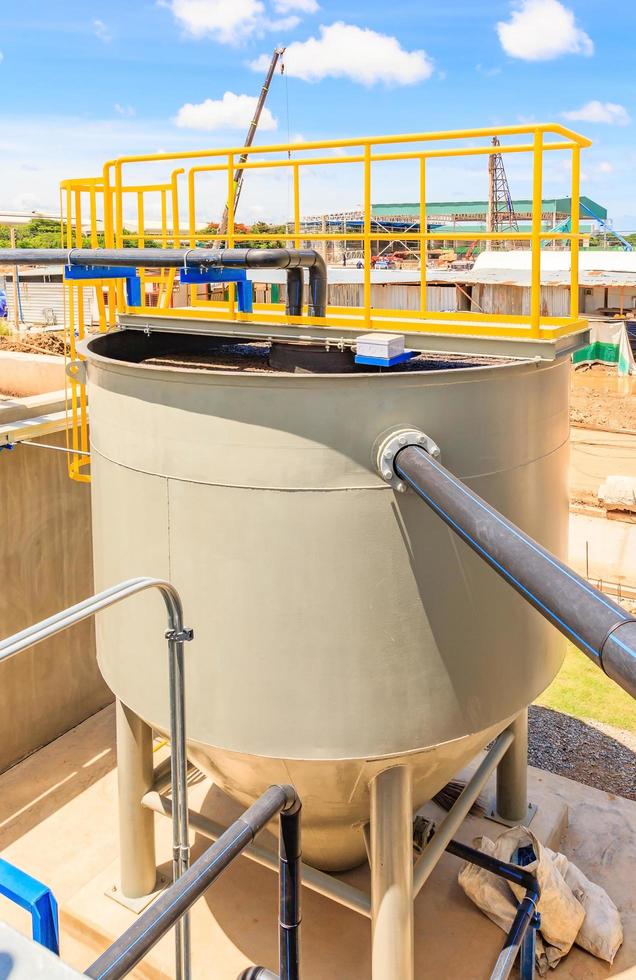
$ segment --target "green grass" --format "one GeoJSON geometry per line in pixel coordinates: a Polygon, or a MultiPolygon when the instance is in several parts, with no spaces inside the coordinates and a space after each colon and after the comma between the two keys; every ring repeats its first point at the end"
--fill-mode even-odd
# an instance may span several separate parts
{"type": "Polygon", "coordinates": [[[636,701],[609,679],[589,660],[578,650],[569,644],[564,663],[560,672],[548,689],[537,700],[537,704],[583,719],[592,719],[625,730],[636,733],[636,701]]]}

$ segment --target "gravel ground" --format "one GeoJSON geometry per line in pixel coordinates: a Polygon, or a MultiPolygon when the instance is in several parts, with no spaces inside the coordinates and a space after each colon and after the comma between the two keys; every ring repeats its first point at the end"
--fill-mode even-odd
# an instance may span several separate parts
{"type": "Polygon", "coordinates": [[[636,801],[636,735],[601,723],[589,721],[585,722],[565,714],[536,705],[529,708],[529,763],[534,766],[572,779],[607,792],[636,801]]]}

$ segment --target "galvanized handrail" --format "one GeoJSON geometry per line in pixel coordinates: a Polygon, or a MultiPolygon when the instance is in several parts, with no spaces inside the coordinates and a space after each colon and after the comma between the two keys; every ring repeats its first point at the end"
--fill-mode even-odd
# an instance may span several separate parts
{"type": "MultiPolygon", "coordinates": [[[[185,697],[183,655],[183,643],[193,638],[193,631],[184,627],[182,603],[178,592],[170,582],[152,577],[138,577],[115,585],[53,615],[5,639],[0,642],[0,662],[59,633],[107,608],[143,591],[154,588],[160,591],[166,607],[168,626],[164,636],[168,642],[170,711],[171,778],[173,798],[176,802],[173,814],[173,870],[175,881],[187,870],[189,862],[186,743],[185,736],[185,697]]],[[[176,972],[178,980],[186,980],[189,976],[189,920],[184,916],[175,924],[176,972]]]]}
{"type": "Polygon", "coordinates": [[[127,975],[174,924],[178,923],[200,896],[244,850],[278,813],[280,817],[279,848],[279,980],[299,980],[300,880],[300,802],[293,786],[270,786],[193,864],[182,877],[171,886],[85,971],[85,975],[96,980],[116,980],[127,975]]]}

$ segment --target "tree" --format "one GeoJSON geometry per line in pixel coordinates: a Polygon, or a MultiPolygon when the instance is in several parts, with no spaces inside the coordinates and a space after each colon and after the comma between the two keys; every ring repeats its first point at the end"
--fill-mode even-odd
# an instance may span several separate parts
{"type": "MultiPolygon", "coordinates": [[[[252,234],[255,238],[241,239],[235,243],[237,248],[277,248],[284,247],[287,232],[285,225],[274,225],[261,221],[250,226],[243,223],[235,223],[234,230],[236,234],[245,235],[252,234]],[[267,234],[281,235],[280,239],[264,240],[258,236],[267,234]]],[[[218,222],[210,222],[202,231],[206,234],[218,233],[219,226],[218,222]]],[[[208,246],[213,248],[218,246],[218,241],[202,240],[199,244],[203,246],[208,246]]]]}

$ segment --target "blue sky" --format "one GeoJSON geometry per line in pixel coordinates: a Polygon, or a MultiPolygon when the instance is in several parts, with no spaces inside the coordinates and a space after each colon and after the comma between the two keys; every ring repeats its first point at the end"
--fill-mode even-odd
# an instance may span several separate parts
{"type": "MultiPolygon", "coordinates": [[[[55,209],[60,178],[98,174],[105,159],[125,153],[240,144],[262,79],[262,59],[279,43],[287,44],[287,76],[274,78],[261,141],[306,140],[509,124],[528,121],[561,121],[593,138],[594,144],[584,157],[582,191],[607,206],[617,228],[636,228],[636,77],[630,69],[636,28],[636,4],[627,0],[499,0],[495,2],[415,2],[300,0],[113,0],[107,2],[24,0],[18,4],[0,4],[0,209],[55,209]]],[[[485,164],[479,161],[463,168],[441,167],[431,180],[431,196],[459,199],[486,195],[485,164]]],[[[288,205],[285,188],[247,181],[240,219],[285,218],[288,205]]],[[[358,206],[361,188],[345,176],[306,191],[303,211],[358,206]]],[[[407,176],[388,170],[373,192],[376,200],[405,200],[416,193],[407,176]]],[[[567,164],[555,163],[546,169],[544,192],[551,195],[568,194],[567,164]]],[[[529,165],[510,161],[509,174],[513,196],[528,195],[529,165]]]]}

